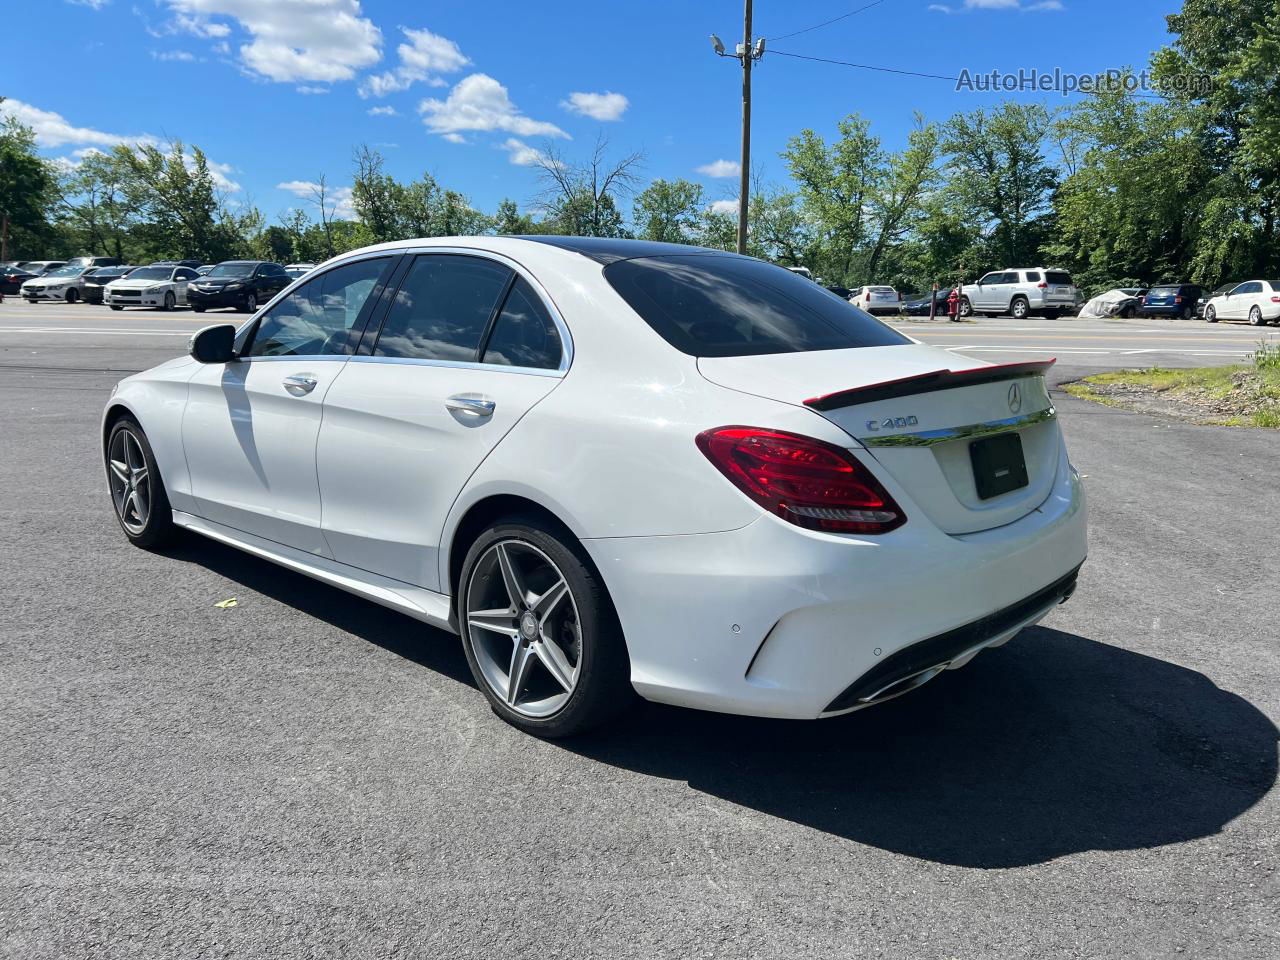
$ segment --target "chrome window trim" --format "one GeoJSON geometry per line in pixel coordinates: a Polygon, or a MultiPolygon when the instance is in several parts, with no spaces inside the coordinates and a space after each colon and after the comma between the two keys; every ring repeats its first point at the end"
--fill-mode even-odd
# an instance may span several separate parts
{"type": "MultiPolygon", "coordinates": [[[[561,338],[562,350],[560,365],[556,368],[517,368],[524,372],[535,369],[544,375],[561,375],[567,373],[572,363],[574,347],[571,333],[556,304],[539,280],[522,264],[507,255],[480,248],[449,245],[451,246],[414,246],[404,248],[401,252],[408,256],[446,254],[474,256],[495,261],[507,267],[529,283],[552,319],[561,338]]],[[[512,370],[516,368],[499,364],[428,360],[419,362],[440,365],[461,365],[484,369],[512,370]]],[[[409,358],[375,358],[389,360],[413,359],[409,358]]]]}
{"type": "Polygon", "coordinates": [[[563,378],[565,370],[549,368],[533,368],[499,364],[429,359],[362,355],[345,358],[354,363],[392,364],[450,368],[494,372],[501,372],[557,378],[563,378]]]}
{"type": "Polygon", "coordinates": [[[1056,409],[1051,406],[1043,410],[1019,416],[958,427],[912,433],[905,433],[882,436],[874,435],[857,438],[865,447],[917,447],[930,446],[961,439],[974,440],[1009,432],[1056,419],[1056,409]]]}
{"type": "Polygon", "coordinates": [[[527,375],[563,377],[571,367],[574,351],[572,335],[556,304],[539,280],[522,264],[507,255],[479,248],[451,246],[409,246],[387,250],[371,251],[337,260],[313,269],[295,280],[236,330],[236,339],[276,304],[303,282],[310,282],[330,270],[362,260],[383,257],[415,256],[434,253],[477,256],[501,263],[529,283],[556,325],[562,344],[561,362],[558,368],[531,368],[489,363],[392,357],[339,355],[289,355],[274,357],[239,357],[242,362],[267,360],[348,361],[391,363],[509,372],[527,375]]]}

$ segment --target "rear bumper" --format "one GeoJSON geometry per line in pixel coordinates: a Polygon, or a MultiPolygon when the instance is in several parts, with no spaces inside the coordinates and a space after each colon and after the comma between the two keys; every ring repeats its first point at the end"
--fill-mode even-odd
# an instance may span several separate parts
{"type": "Polygon", "coordinates": [[[1062,599],[1087,552],[1085,493],[1063,450],[1053,491],[1040,507],[1016,522],[976,534],[947,536],[906,503],[909,523],[883,538],[844,537],[803,530],[767,515],[736,531],[690,536],[584,540],[610,591],[627,637],[634,686],[646,699],[723,712],[787,718],[814,718],[852,710],[904,690],[879,692],[923,671],[963,665],[982,648],[1000,644],[1047,613],[1062,599]]]}
{"type": "Polygon", "coordinates": [[[1188,305],[1181,305],[1169,304],[1167,305],[1143,305],[1139,307],[1138,313],[1142,316],[1179,316],[1185,311],[1189,311],[1195,309],[1188,305]]]}

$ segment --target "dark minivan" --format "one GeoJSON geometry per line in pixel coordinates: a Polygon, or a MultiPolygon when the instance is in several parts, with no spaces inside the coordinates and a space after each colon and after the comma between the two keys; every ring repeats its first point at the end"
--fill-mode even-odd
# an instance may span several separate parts
{"type": "Polygon", "coordinates": [[[231,307],[252,313],[294,281],[279,263],[255,261],[228,261],[216,265],[205,275],[190,283],[187,290],[188,303],[196,313],[211,309],[231,307]]]}
{"type": "Polygon", "coordinates": [[[1152,286],[1143,298],[1139,313],[1143,316],[1170,316],[1189,321],[1194,316],[1197,303],[1202,294],[1202,287],[1191,284],[1165,284],[1152,286]]]}

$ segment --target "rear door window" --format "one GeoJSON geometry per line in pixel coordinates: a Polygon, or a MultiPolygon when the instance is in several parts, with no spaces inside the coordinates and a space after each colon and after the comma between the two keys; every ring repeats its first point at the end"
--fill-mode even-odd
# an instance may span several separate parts
{"type": "Polygon", "coordinates": [[[396,292],[373,352],[377,356],[464,362],[476,362],[482,338],[513,272],[497,262],[473,256],[435,254],[418,256],[396,292]]]}
{"type": "Polygon", "coordinates": [[[910,340],[851,304],[831,296],[814,283],[787,270],[754,259],[712,255],[674,255],[617,261],[604,269],[604,277],[645,322],[677,350],[692,356],[723,357],[907,344],[910,340]]]}
{"type": "Polygon", "coordinates": [[[559,331],[535,292],[523,278],[519,278],[512,288],[495,323],[481,358],[483,363],[542,369],[556,369],[561,365],[562,345],[559,331]]]}

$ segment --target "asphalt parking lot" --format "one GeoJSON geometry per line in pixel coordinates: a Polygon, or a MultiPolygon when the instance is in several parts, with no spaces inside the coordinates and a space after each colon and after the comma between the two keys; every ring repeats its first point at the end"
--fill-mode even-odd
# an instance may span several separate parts
{"type": "MultiPolygon", "coordinates": [[[[1280,680],[1280,611],[1273,580],[1280,561],[1280,440],[1274,432],[1189,426],[1090,404],[1054,390],[1069,445],[1091,496],[1091,553],[1075,598],[1011,643],[897,701],[818,724],[759,721],[647,705],[611,731],[572,743],[540,743],[495,720],[472,683],[457,639],[212,542],[192,539],[161,555],[128,547],[111,514],[97,452],[98,415],[114,381],[183,351],[188,333],[220,317],[5,302],[0,308],[0,401],[3,411],[0,685],[0,954],[18,957],[913,957],[1280,957],[1280,794],[1276,791],[1280,680]]],[[[985,320],[972,324],[907,324],[911,334],[982,359],[1060,357],[1053,383],[1106,366],[1238,362],[1264,332],[1203,323],[985,320]]]]}

